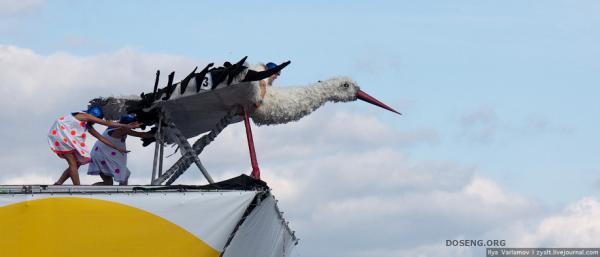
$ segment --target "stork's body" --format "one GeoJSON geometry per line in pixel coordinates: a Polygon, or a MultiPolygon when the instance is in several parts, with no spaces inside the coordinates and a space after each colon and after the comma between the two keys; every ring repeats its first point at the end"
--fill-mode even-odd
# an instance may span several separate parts
{"type": "MultiPolygon", "coordinates": [[[[356,82],[348,77],[336,77],[309,85],[292,87],[282,86],[266,87],[266,94],[261,94],[260,81],[282,70],[289,62],[265,71],[251,70],[244,59],[233,65],[229,64],[222,67],[210,69],[212,63],[198,73],[194,71],[179,83],[173,83],[173,72],[169,77],[168,85],[161,89],[157,88],[158,78],[152,93],[143,94],[138,98],[100,98],[92,100],[92,104],[100,104],[108,117],[121,115],[125,112],[132,112],[137,114],[141,121],[149,125],[161,124],[160,120],[168,122],[165,132],[165,142],[183,144],[187,152],[193,151],[186,139],[190,138],[209,131],[218,134],[221,130],[215,130],[215,124],[222,122],[225,116],[228,123],[245,121],[253,170],[253,176],[259,178],[258,165],[256,159],[248,116],[258,125],[276,125],[298,120],[314,111],[327,102],[348,102],[360,99],[399,114],[401,114],[360,90],[356,82]],[[241,106],[243,111],[239,116],[229,116],[232,110],[241,106]]],[[[187,165],[181,165],[180,160],[173,166],[177,169],[187,169],[187,165]]],[[[198,159],[194,160],[203,171],[198,159]]]]}

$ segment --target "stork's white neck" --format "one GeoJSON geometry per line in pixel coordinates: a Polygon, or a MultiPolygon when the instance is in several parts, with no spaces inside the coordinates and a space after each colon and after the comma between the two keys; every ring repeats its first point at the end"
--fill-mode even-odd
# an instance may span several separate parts
{"type": "Polygon", "coordinates": [[[340,97],[341,94],[346,92],[339,93],[339,88],[340,82],[347,78],[335,78],[329,80],[301,87],[268,87],[266,94],[260,106],[252,115],[254,122],[258,125],[266,125],[281,124],[297,120],[311,113],[328,101],[338,102],[339,101],[350,101],[356,99],[351,96],[344,98],[345,96],[340,97]]]}

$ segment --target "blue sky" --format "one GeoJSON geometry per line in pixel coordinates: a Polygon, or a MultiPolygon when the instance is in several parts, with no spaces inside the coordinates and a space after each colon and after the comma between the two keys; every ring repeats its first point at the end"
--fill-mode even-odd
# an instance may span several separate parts
{"type": "MultiPolygon", "coordinates": [[[[600,170],[597,157],[600,138],[596,132],[599,126],[600,38],[600,1],[513,1],[232,1],[226,3],[193,1],[62,1],[42,2],[24,10],[0,16],[0,44],[30,49],[41,55],[64,53],[81,57],[102,55],[125,49],[141,53],[174,55],[199,60],[236,60],[247,55],[251,61],[293,61],[277,82],[281,85],[303,84],[336,75],[353,76],[365,91],[394,107],[406,115],[399,117],[362,103],[324,107],[333,110],[344,110],[371,116],[397,131],[430,131],[433,138],[425,143],[397,147],[413,160],[433,160],[452,161],[494,181],[508,190],[529,197],[549,206],[562,206],[586,196],[597,196],[600,188],[600,170]]],[[[178,77],[187,74],[193,67],[177,71],[178,77]]]]}

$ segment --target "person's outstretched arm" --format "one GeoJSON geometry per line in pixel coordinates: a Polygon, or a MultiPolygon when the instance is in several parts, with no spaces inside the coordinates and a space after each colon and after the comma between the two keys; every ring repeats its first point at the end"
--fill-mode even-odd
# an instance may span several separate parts
{"type": "Polygon", "coordinates": [[[99,133],[98,132],[93,126],[88,126],[88,130],[92,136],[96,137],[98,140],[110,147],[122,153],[125,153],[130,152],[123,148],[120,148],[115,145],[109,140],[103,136],[99,133]]]}
{"type": "Polygon", "coordinates": [[[75,116],[78,120],[100,124],[105,126],[114,127],[125,128],[132,129],[137,128],[142,124],[138,122],[134,122],[127,124],[123,124],[98,118],[94,116],[87,113],[79,113],[75,116]]]}
{"type": "Polygon", "coordinates": [[[153,138],[154,136],[154,134],[146,132],[140,132],[129,129],[127,132],[128,135],[141,138],[153,138]]]}

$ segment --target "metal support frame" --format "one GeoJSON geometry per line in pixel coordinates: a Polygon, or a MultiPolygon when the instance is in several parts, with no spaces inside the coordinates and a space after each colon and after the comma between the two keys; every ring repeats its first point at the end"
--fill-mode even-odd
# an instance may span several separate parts
{"type": "Polygon", "coordinates": [[[244,117],[245,130],[246,132],[251,163],[252,169],[251,176],[256,179],[260,179],[260,170],[259,168],[255,150],[251,128],[251,124],[250,124],[248,112],[247,112],[245,108],[243,111],[244,117]]]}
{"type": "Polygon", "coordinates": [[[186,170],[194,162],[210,184],[214,183],[213,179],[203,165],[190,144],[175,125],[166,118],[162,110],[159,114],[159,119],[157,127],[154,156],[152,176],[151,181],[151,185],[161,185],[168,177],[164,175],[171,174],[169,170],[163,174],[163,162],[165,137],[167,136],[166,131],[171,138],[179,147],[182,153],[182,159],[188,160],[190,165],[187,165],[186,170]],[[163,123],[167,126],[168,130],[163,129],[163,123]]]}
{"type": "MultiPolygon", "coordinates": [[[[211,185],[214,182],[206,169],[202,164],[198,156],[208,144],[210,144],[223,129],[230,124],[233,118],[240,113],[240,108],[233,108],[222,118],[210,132],[199,139],[191,146],[187,140],[175,126],[174,124],[166,121],[171,137],[180,148],[182,152],[182,157],[166,171],[162,174],[163,140],[157,138],[157,145],[155,149],[155,156],[152,181],[152,185],[159,185],[166,181],[166,185],[170,185],[190,167],[194,162],[211,185]],[[159,158],[158,169],[158,176],[156,176],[157,162],[159,158]]],[[[243,115],[252,169],[251,175],[253,178],[260,179],[260,169],[258,164],[248,112],[243,107],[241,111],[243,115]]],[[[161,131],[161,126],[159,123],[158,131],[161,131]]]]}
{"type": "Polygon", "coordinates": [[[169,128],[173,134],[173,138],[178,146],[179,146],[182,153],[183,157],[194,160],[193,161],[203,174],[210,184],[213,184],[214,182],[212,178],[206,169],[202,164],[199,158],[195,153],[192,147],[187,140],[181,133],[173,124],[169,124],[169,128]]]}
{"type": "MultiPolygon", "coordinates": [[[[240,112],[240,108],[232,108],[215,126],[209,133],[203,136],[194,143],[192,147],[193,151],[195,155],[199,155],[207,145],[211,143],[232,121],[235,116],[240,112]]],[[[170,185],[190,167],[193,162],[193,160],[184,156],[183,156],[172,165],[167,171],[156,179],[157,183],[160,184],[167,180],[166,184],[170,185]]]]}

